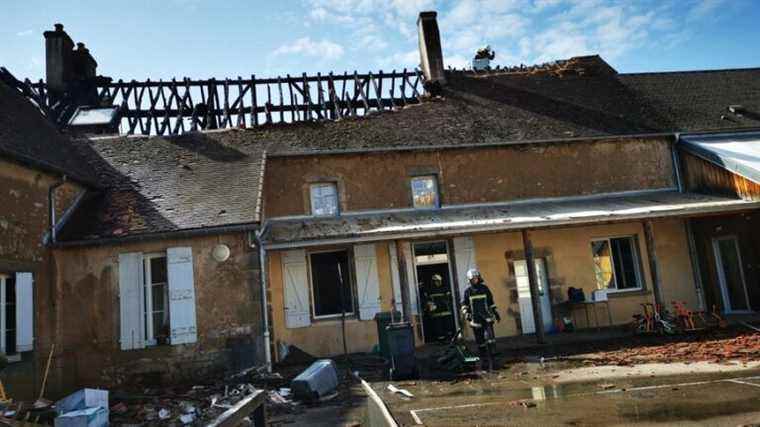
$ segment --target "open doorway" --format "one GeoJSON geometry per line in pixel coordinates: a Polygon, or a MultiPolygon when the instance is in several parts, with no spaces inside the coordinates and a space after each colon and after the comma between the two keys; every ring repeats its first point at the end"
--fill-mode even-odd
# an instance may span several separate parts
{"type": "Polygon", "coordinates": [[[422,317],[425,343],[445,341],[450,339],[456,331],[456,307],[453,296],[454,295],[450,271],[448,246],[445,241],[414,243],[414,257],[422,317]]]}

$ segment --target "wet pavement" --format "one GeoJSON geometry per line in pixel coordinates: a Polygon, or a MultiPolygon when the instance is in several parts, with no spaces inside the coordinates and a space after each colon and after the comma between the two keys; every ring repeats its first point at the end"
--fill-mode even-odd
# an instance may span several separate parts
{"type": "Polygon", "coordinates": [[[754,369],[729,372],[667,376],[628,377],[588,382],[552,383],[552,373],[534,375],[523,368],[513,368],[495,373],[449,381],[427,381],[397,382],[393,384],[414,394],[414,398],[407,399],[386,390],[387,383],[376,383],[372,385],[387,403],[395,418],[403,425],[557,425],[745,425],[760,422],[760,370],[754,369]]]}

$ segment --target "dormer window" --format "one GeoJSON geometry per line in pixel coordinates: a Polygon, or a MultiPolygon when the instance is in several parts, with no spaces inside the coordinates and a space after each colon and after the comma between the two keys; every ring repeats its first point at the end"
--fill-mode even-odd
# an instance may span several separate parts
{"type": "Polygon", "coordinates": [[[333,216],[338,215],[339,211],[338,204],[338,195],[336,183],[320,183],[311,185],[310,191],[311,199],[311,214],[315,216],[333,216]]]}
{"type": "Polygon", "coordinates": [[[418,209],[433,208],[439,207],[439,199],[437,181],[436,177],[432,175],[411,178],[411,184],[413,207],[418,209]]]}

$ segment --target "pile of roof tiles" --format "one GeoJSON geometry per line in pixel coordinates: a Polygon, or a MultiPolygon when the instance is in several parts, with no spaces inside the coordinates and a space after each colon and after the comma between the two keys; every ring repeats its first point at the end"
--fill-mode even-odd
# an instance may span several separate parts
{"type": "Polygon", "coordinates": [[[627,365],[649,363],[698,362],[706,361],[718,363],[736,360],[744,362],[756,360],[760,360],[760,333],[739,331],[715,331],[684,339],[661,344],[639,346],[616,350],[599,352],[593,356],[593,363],[601,364],[627,365]]]}

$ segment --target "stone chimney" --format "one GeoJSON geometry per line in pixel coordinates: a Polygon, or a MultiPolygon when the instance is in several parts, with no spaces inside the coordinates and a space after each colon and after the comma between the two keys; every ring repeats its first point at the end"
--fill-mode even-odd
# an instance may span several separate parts
{"type": "Polygon", "coordinates": [[[443,60],[440,36],[437,21],[437,13],[433,11],[420,12],[417,22],[419,41],[419,48],[422,71],[426,80],[426,91],[431,92],[430,88],[439,87],[445,83],[445,78],[443,60]]]}
{"type": "Polygon", "coordinates": [[[90,80],[96,77],[97,63],[83,43],[77,43],[77,50],[74,49],[74,43],[70,37],[65,31],[62,24],[56,23],[54,31],[44,31],[46,54],[46,79],[48,87],[54,92],[61,94],[72,89],[72,84],[78,84],[83,81],[90,80]]]}
{"type": "Polygon", "coordinates": [[[77,45],[77,49],[72,52],[73,63],[72,66],[74,79],[90,79],[96,77],[97,63],[83,43],[79,42],[77,45]]]}
{"type": "Polygon", "coordinates": [[[46,56],[46,81],[49,88],[54,91],[60,92],[64,92],[68,83],[72,78],[72,57],[71,53],[74,47],[73,41],[64,30],[62,24],[56,22],[54,31],[44,31],[46,56]]]}

